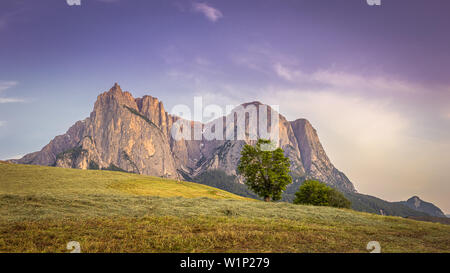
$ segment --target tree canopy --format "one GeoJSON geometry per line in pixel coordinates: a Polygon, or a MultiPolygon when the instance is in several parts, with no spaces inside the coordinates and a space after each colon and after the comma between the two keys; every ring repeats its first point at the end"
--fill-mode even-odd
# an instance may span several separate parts
{"type": "Polygon", "coordinates": [[[275,148],[275,145],[269,140],[259,139],[255,146],[247,145],[244,146],[241,152],[241,158],[238,167],[238,173],[244,177],[246,185],[254,192],[264,198],[265,202],[280,200],[282,192],[287,188],[285,187],[293,181],[289,173],[290,162],[288,158],[284,156],[284,151],[280,148],[275,148]]]}

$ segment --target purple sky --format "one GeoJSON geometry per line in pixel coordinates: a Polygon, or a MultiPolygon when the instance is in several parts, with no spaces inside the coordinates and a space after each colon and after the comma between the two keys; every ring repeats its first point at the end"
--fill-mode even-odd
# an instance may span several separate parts
{"type": "Polygon", "coordinates": [[[202,95],[207,102],[221,105],[255,100],[280,105],[280,112],[290,119],[308,118],[316,128],[329,156],[336,166],[348,175],[359,191],[391,200],[404,200],[416,194],[450,212],[450,175],[447,170],[450,162],[450,2],[445,0],[383,0],[380,7],[368,6],[365,0],[223,0],[219,1],[157,0],[81,0],[81,6],[68,6],[64,0],[1,0],[0,9],[0,158],[11,158],[38,150],[57,134],[63,133],[76,121],[88,116],[99,93],[108,89],[116,82],[136,96],[148,94],[162,99],[169,111],[174,105],[193,101],[193,95],[202,95]]]}

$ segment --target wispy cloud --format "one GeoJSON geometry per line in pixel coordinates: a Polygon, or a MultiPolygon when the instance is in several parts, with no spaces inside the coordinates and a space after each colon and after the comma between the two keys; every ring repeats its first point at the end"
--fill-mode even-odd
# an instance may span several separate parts
{"type": "Polygon", "coordinates": [[[274,87],[264,92],[264,101],[270,104],[280,104],[280,111],[284,114],[291,120],[303,117],[310,119],[313,124],[320,128],[319,133],[326,133],[328,141],[333,141],[333,147],[340,147],[345,142],[351,142],[354,149],[362,147],[366,150],[373,149],[374,153],[379,152],[380,146],[389,149],[399,144],[402,137],[411,126],[411,121],[406,117],[393,109],[390,100],[378,99],[379,100],[365,98],[354,94],[339,94],[332,91],[307,91],[299,89],[285,89],[278,87],[274,87]],[[283,97],[283,101],[278,99],[283,97]],[[339,139],[342,143],[337,143],[339,139]],[[332,140],[329,136],[333,136],[332,140]]]}
{"type": "MultiPolygon", "coordinates": [[[[17,85],[18,83],[14,81],[0,81],[0,93],[13,87],[17,85]]],[[[5,97],[0,97],[0,104],[7,103],[13,103],[20,102],[24,102],[24,100],[19,98],[5,97]]]]}
{"type": "Polygon", "coordinates": [[[0,104],[7,103],[11,103],[24,102],[24,100],[23,99],[13,98],[1,98],[0,96],[0,104]]]}
{"type": "Polygon", "coordinates": [[[0,121],[0,127],[4,126],[6,123],[5,121],[0,121]]]}
{"type": "Polygon", "coordinates": [[[202,13],[207,19],[213,22],[215,22],[219,20],[219,19],[223,17],[223,13],[219,10],[205,3],[199,3],[195,2],[194,4],[193,2],[193,10],[196,12],[202,13]]]}
{"type": "Polygon", "coordinates": [[[330,70],[318,70],[312,73],[306,73],[298,69],[294,69],[276,62],[273,66],[274,72],[281,78],[287,81],[299,84],[309,84],[322,87],[332,87],[338,90],[345,90],[346,92],[354,90],[358,90],[366,92],[374,92],[387,91],[392,92],[413,93],[417,91],[417,86],[412,85],[398,80],[389,79],[382,77],[366,77],[352,73],[338,72],[330,70]]]}
{"type": "Polygon", "coordinates": [[[0,92],[1,92],[10,88],[18,84],[16,83],[18,82],[12,81],[0,81],[0,92]]]}
{"type": "Polygon", "coordinates": [[[0,158],[0,160],[5,160],[18,159],[23,158],[21,157],[25,156],[25,154],[16,154],[18,155],[6,156],[2,158],[0,158]]]}

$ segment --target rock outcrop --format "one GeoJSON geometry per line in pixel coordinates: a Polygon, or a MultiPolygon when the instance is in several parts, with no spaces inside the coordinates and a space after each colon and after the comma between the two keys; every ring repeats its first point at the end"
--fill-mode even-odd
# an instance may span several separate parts
{"type": "Polygon", "coordinates": [[[433,204],[422,200],[417,196],[413,196],[406,201],[398,202],[399,203],[404,205],[414,210],[421,212],[423,212],[429,215],[437,217],[446,217],[446,216],[442,211],[442,210],[433,204]]]}
{"type": "MultiPolygon", "coordinates": [[[[135,99],[129,92],[123,92],[117,83],[110,90],[99,95],[90,117],[78,122],[69,129],[66,134],[56,137],[40,151],[29,154],[14,162],[24,164],[32,164],[85,169],[103,169],[120,170],[142,174],[178,179],[190,179],[211,169],[220,169],[231,175],[235,175],[243,145],[256,142],[248,133],[244,139],[226,139],[227,124],[223,121],[223,130],[224,140],[175,140],[171,135],[172,125],[181,118],[167,114],[162,103],[156,98],[149,96],[135,99]]],[[[341,190],[349,192],[356,192],[354,186],[344,174],[335,168],[327,156],[312,125],[305,118],[290,122],[283,116],[274,111],[278,115],[279,133],[279,144],[291,161],[291,173],[295,181],[300,181],[306,178],[314,178],[341,190]]],[[[242,104],[244,108],[252,105],[258,109],[264,105],[258,102],[242,104]]],[[[216,120],[206,124],[196,123],[204,129],[215,124],[216,120]]],[[[192,131],[195,122],[187,121],[192,131]]],[[[268,107],[269,115],[274,110],[268,107]]],[[[269,121],[268,127],[273,126],[269,121]]]]}

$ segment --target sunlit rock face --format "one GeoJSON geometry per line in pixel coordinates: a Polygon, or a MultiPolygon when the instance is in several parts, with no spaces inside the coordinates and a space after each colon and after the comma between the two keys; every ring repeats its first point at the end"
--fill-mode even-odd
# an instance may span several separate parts
{"type": "MultiPolygon", "coordinates": [[[[189,179],[210,169],[220,169],[231,175],[236,175],[236,170],[240,157],[240,152],[244,144],[255,144],[255,139],[246,134],[243,139],[226,139],[227,125],[223,117],[223,140],[207,140],[203,138],[199,140],[175,140],[171,134],[172,125],[181,118],[167,114],[162,103],[156,98],[149,96],[135,99],[129,92],[122,91],[119,85],[115,84],[110,90],[99,95],[90,117],[78,122],[69,129],[66,134],[56,137],[40,151],[29,154],[14,162],[24,164],[32,164],[85,169],[107,169],[120,170],[142,174],[178,179],[189,179]]],[[[328,158],[320,142],[316,131],[306,119],[300,119],[289,122],[285,117],[269,107],[259,102],[252,102],[241,105],[245,108],[254,106],[257,111],[262,107],[267,107],[268,117],[272,114],[278,115],[278,144],[291,160],[291,174],[296,182],[307,178],[317,179],[341,190],[355,192],[353,185],[345,175],[334,167],[328,158]]],[[[248,132],[249,116],[245,116],[246,132],[248,132]]],[[[190,131],[194,128],[194,122],[189,121],[190,131]]],[[[271,119],[268,118],[268,129],[272,128],[271,119]]],[[[204,129],[208,124],[195,123],[204,129]]],[[[260,119],[259,113],[255,118],[258,123],[260,119]]],[[[261,137],[258,130],[256,138],[261,137]]],[[[225,118],[232,118],[231,114],[225,118]]]]}

